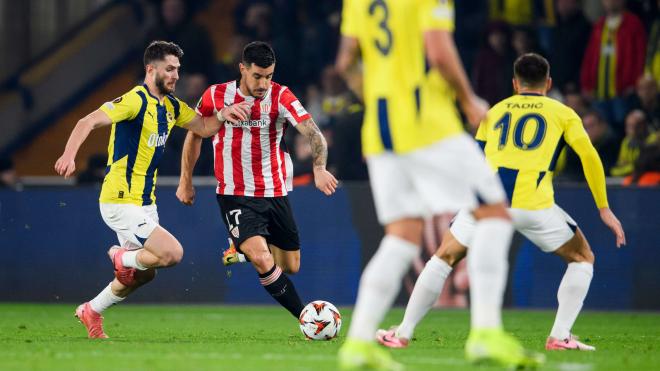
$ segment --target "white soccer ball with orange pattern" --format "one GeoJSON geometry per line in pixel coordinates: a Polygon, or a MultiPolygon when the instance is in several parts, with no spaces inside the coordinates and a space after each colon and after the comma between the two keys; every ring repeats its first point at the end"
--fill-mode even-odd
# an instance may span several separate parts
{"type": "Polygon", "coordinates": [[[340,332],[342,320],[341,315],[336,307],[332,304],[326,301],[321,300],[317,300],[311,302],[304,307],[299,317],[300,328],[303,334],[307,339],[314,340],[329,340],[335,338],[340,332]]]}

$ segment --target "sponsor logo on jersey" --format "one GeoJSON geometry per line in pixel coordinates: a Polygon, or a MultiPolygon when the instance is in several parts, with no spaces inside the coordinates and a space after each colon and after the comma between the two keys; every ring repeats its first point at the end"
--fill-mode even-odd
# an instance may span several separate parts
{"type": "Polygon", "coordinates": [[[148,147],[157,147],[164,146],[166,142],[168,135],[167,133],[162,133],[164,134],[159,135],[156,133],[152,133],[149,137],[147,143],[148,147]]]}
{"type": "Polygon", "coordinates": [[[268,125],[268,120],[262,119],[258,120],[253,120],[239,121],[239,122],[235,124],[230,122],[226,122],[229,126],[238,128],[243,127],[251,128],[252,127],[257,127],[261,128],[269,126],[268,125]]]}
{"type": "Polygon", "coordinates": [[[123,97],[119,97],[115,99],[111,102],[114,103],[120,103],[122,101],[123,97]]]}

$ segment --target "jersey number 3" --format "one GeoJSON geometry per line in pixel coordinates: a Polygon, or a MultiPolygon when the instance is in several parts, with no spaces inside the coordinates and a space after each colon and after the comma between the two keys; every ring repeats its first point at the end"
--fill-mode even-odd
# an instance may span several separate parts
{"type": "Polygon", "coordinates": [[[375,16],[377,9],[380,8],[382,9],[382,18],[379,23],[380,29],[384,32],[385,36],[385,42],[380,42],[383,40],[375,39],[374,42],[376,47],[382,55],[387,56],[391,49],[393,40],[393,36],[391,31],[387,23],[389,19],[389,9],[385,0],[373,0],[370,4],[369,9],[369,13],[371,16],[375,16]]]}
{"type": "MultiPolygon", "coordinates": [[[[521,118],[517,120],[514,126],[513,140],[515,147],[524,150],[532,150],[540,146],[545,136],[547,127],[546,121],[543,116],[535,113],[531,113],[522,116],[521,118]],[[534,122],[537,124],[536,125],[534,134],[530,141],[525,141],[524,137],[525,129],[529,123],[534,122]]],[[[498,146],[498,149],[503,149],[506,145],[508,141],[509,132],[511,121],[511,112],[506,112],[497,122],[494,126],[495,130],[501,130],[498,146]]]]}

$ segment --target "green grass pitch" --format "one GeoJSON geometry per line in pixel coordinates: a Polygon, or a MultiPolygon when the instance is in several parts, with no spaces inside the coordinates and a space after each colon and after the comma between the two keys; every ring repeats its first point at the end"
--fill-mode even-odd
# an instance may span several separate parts
{"type": "MultiPolygon", "coordinates": [[[[28,304],[0,304],[0,370],[314,370],[334,370],[337,349],[342,342],[350,321],[350,309],[340,308],[344,320],[342,332],[337,340],[313,342],[304,340],[296,321],[280,307],[139,305],[123,304],[105,312],[105,329],[111,338],[106,340],[87,340],[83,326],[72,316],[76,305],[28,304]]],[[[582,339],[598,348],[596,352],[548,352],[545,370],[660,370],[660,313],[586,312],[579,318],[574,330],[582,339]]],[[[469,315],[466,311],[433,310],[418,327],[416,338],[408,349],[391,351],[395,359],[406,365],[406,370],[467,370],[472,368],[464,361],[462,348],[467,335],[469,315]]],[[[555,313],[548,311],[505,311],[505,326],[522,340],[526,346],[541,351],[555,313]]],[[[383,324],[389,326],[401,318],[403,309],[393,309],[383,324]]]]}

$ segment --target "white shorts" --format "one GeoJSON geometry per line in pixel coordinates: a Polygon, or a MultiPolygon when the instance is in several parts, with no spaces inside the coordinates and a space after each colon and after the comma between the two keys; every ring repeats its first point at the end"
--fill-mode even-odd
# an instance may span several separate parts
{"type": "Polygon", "coordinates": [[[100,203],[100,210],[103,220],[111,229],[117,233],[120,246],[129,249],[137,249],[142,248],[144,243],[153,231],[158,226],[159,219],[156,205],[139,206],[131,204],[120,204],[100,203]]]}
{"type": "MultiPolygon", "coordinates": [[[[573,237],[577,228],[577,224],[565,211],[555,204],[550,208],[538,210],[527,210],[511,208],[509,210],[515,229],[522,234],[544,252],[548,253],[553,252],[562,246],[573,237]]],[[[457,241],[464,246],[469,247],[474,230],[476,221],[469,210],[463,209],[456,216],[451,224],[450,231],[457,241]]]]}
{"type": "Polygon", "coordinates": [[[507,199],[499,178],[488,165],[482,151],[474,140],[466,133],[440,141],[430,146],[405,154],[396,154],[388,152],[368,157],[367,162],[372,190],[379,222],[384,225],[405,218],[425,217],[446,212],[455,212],[463,208],[472,209],[478,205],[478,199],[487,204],[503,202],[507,199]]]}

